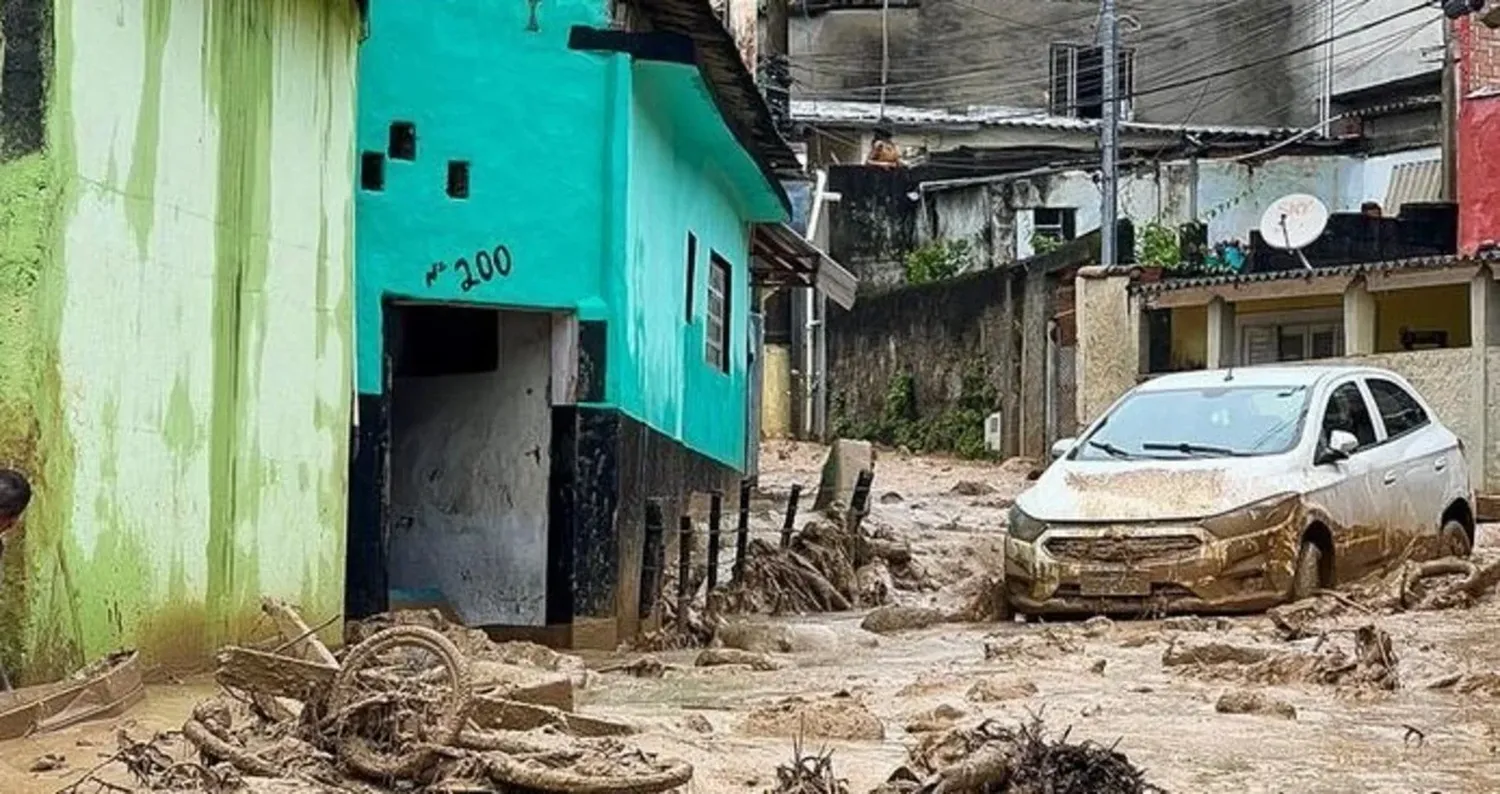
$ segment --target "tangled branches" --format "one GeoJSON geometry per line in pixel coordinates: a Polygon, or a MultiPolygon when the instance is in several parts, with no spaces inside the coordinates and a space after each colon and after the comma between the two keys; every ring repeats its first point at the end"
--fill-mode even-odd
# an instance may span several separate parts
{"type": "Polygon", "coordinates": [[[801,739],[794,743],[792,760],[790,764],[779,766],[776,773],[777,785],[766,794],[848,794],[849,790],[845,781],[838,779],[834,772],[831,752],[825,752],[815,755],[804,753],[801,739]]]}
{"type": "Polygon", "coordinates": [[[56,794],[90,794],[97,792],[129,794],[135,790],[102,779],[98,775],[104,768],[117,763],[124,767],[138,787],[150,791],[199,791],[218,794],[234,791],[240,787],[240,777],[232,767],[211,768],[195,761],[178,761],[165,747],[179,738],[176,734],[156,734],[148,741],[137,741],[122,730],[116,734],[117,751],[73,783],[59,790],[56,794]]]}
{"type": "Polygon", "coordinates": [[[1090,742],[1069,745],[1067,731],[1057,740],[1049,740],[1039,716],[1033,715],[1030,721],[1011,730],[991,719],[971,729],[932,734],[911,751],[909,763],[896,771],[878,794],[997,794],[1002,791],[1017,794],[1146,794],[1161,790],[1143,781],[1143,773],[1118,751],[1090,742]]]}

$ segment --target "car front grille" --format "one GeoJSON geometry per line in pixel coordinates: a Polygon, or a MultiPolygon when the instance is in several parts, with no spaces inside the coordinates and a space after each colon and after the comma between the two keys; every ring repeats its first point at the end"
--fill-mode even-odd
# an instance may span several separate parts
{"type": "Polygon", "coordinates": [[[1151,563],[1175,558],[1198,552],[1202,544],[1198,538],[1190,535],[1173,535],[1150,537],[1075,537],[1053,538],[1046,541],[1045,548],[1052,557],[1062,562],[1081,563],[1151,563]]]}

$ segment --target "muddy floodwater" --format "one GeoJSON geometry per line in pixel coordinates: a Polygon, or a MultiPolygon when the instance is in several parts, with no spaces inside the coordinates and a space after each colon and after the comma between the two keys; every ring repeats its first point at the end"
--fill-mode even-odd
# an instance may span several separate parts
{"type": "MultiPolygon", "coordinates": [[[[864,612],[761,619],[772,665],[697,667],[697,649],[649,654],[667,667],[659,677],[637,677],[627,672],[595,673],[577,694],[580,712],[630,721],[641,729],[630,741],[649,751],[686,759],[696,766],[692,792],[762,792],[772,787],[776,766],[789,760],[799,733],[805,750],[831,750],[836,770],[854,792],[866,792],[886,779],[921,732],[991,717],[1018,722],[1038,713],[1053,731],[1071,730],[1073,738],[1115,745],[1156,785],[1173,792],[1500,792],[1500,675],[1500,617],[1494,595],[1470,608],[1374,616],[1353,608],[1321,622],[1304,649],[1342,641],[1358,626],[1373,625],[1389,634],[1399,683],[1394,689],[1279,679],[1245,667],[1163,663],[1170,649],[1208,641],[1277,649],[1287,646],[1264,616],[1201,620],[1020,624],[947,624],[877,636],[860,628],[864,612]],[[1225,705],[1244,702],[1272,704],[1266,708],[1225,705]]],[[[997,563],[1005,507],[1025,482],[1020,469],[885,455],[878,461],[872,522],[909,539],[936,582],[928,591],[897,594],[897,603],[949,609],[960,599],[966,582],[997,563]]],[[[56,793],[107,754],[120,726],[139,734],[179,727],[196,701],[214,691],[207,679],[150,688],[147,700],[124,718],[0,745],[0,792],[56,793]],[[61,770],[28,771],[47,752],[67,759],[61,770]]],[[[816,483],[816,451],[789,445],[766,455],[765,504],[758,504],[757,530],[770,533],[778,523],[774,495],[794,482],[816,483]]],[[[621,652],[583,654],[593,670],[614,668],[645,655],[621,652]]],[[[1500,530],[1482,528],[1477,556],[1500,557],[1500,530]]]]}

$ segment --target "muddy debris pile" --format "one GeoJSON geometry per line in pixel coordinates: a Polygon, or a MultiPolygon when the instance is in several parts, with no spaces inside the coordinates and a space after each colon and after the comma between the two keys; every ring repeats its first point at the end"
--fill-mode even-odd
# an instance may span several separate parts
{"type": "Polygon", "coordinates": [[[1391,571],[1384,577],[1350,587],[1347,595],[1325,593],[1324,597],[1340,602],[1340,606],[1352,606],[1362,610],[1382,612],[1428,611],[1469,607],[1495,590],[1500,583],[1500,560],[1482,564],[1471,560],[1448,557],[1429,561],[1409,561],[1391,571]]]}
{"type": "Polygon", "coordinates": [[[1027,661],[1050,660],[1081,653],[1085,646],[1083,640],[1102,638],[1114,632],[1115,624],[1107,618],[1100,616],[1089,619],[1082,624],[1049,626],[1037,632],[1018,633],[1009,631],[998,632],[988,636],[983,642],[984,658],[988,661],[1027,661]]]}
{"type": "Polygon", "coordinates": [[[1121,752],[1092,742],[1070,743],[1067,730],[1055,740],[1049,736],[1040,718],[1035,716],[1028,722],[1011,729],[992,719],[974,727],[927,734],[909,751],[907,763],[896,770],[873,794],[999,794],[1139,794],[1162,791],[1144,780],[1144,773],[1130,763],[1121,752]]]}
{"type": "Polygon", "coordinates": [[[893,565],[912,565],[911,550],[907,544],[865,536],[860,530],[861,515],[845,515],[837,505],[809,522],[783,547],[756,538],[748,542],[741,577],[707,592],[707,566],[700,565],[690,570],[684,591],[688,594],[686,605],[679,603],[678,575],[674,570],[666,575],[661,596],[661,628],[646,635],[637,645],[640,650],[663,651],[710,645],[727,616],[753,614],[785,615],[835,612],[884,605],[899,587],[890,572],[893,565]]]}
{"type": "Polygon", "coordinates": [[[821,518],[809,520],[785,548],[760,540],[753,540],[748,547],[742,578],[710,595],[710,609],[719,614],[800,614],[844,611],[887,604],[899,586],[892,570],[903,570],[912,564],[911,546],[903,542],[875,537],[861,530],[862,517],[831,508],[821,518]]]}
{"type": "Polygon", "coordinates": [[[1253,642],[1230,636],[1185,636],[1177,638],[1162,652],[1162,665],[1185,674],[1212,680],[1225,680],[1251,684],[1313,683],[1362,690],[1391,691],[1399,688],[1398,661],[1389,634],[1371,623],[1352,629],[1331,629],[1312,637],[1299,638],[1289,645],[1253,642]]]}
{"type": "Polygon", "coordinates": [[[810,697],[794,696],[754,706],[739,725],[739,732],[749,736],[823,740],[880,741],[886,737],[885,724],[858,698],[845,690],[826,697],[810,697]]]}
{"type": "MultiPolygon", "coordinates": [[[[360,637],[340,657],[333,654],[288,606],[268,599],[264,606],[283,636],[272,649],[232,646],[220,650],[216,678],[226,692],[197,705],[180,734],[199,758],[177,762],[200,772],[193,776],[196,787],[183,788],[182,774],[152,773],[152,779],[175,790],[246,791],[333,791],[596,792],[664,793],[685,785],[693,778],[691,765],[647,755],[623,741],[633,728],[571,712],[571,659],[528,644],[496,644],[427,613],[387,616],[349,630],[350,638],[360,637]]],[[[133,769],[158,763],[165,750],[126,764],[133,769]]]]}

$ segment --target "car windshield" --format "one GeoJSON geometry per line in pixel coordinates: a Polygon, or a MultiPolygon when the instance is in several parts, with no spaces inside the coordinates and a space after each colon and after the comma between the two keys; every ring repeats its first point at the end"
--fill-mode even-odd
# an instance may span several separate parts
{"type": "Polygon", "coordinates": [[[1183,459],[1277,454],[1289,450],[1299,438],[1308,395],[1306,386],[1235,386],[1227,387],[1140,391],[1125,398],[1083,442],[1075,447],[1073,458],[1084,460],[1117,459],[1183,459]]]}

